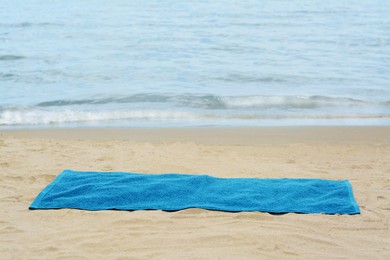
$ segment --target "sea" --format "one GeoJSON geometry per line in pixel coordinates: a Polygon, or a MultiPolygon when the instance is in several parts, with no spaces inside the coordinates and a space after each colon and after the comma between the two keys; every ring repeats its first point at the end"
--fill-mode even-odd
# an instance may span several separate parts
{"type": "Polygon", "coordinates": [[[262,126],[339,125],[390,125],[390,1],[376,0],[329,0],[268,0],[205,0],[189,1],[167,0],[11,0],[0,0],[0,129],[78,127],[217,127],[262,126]]]}

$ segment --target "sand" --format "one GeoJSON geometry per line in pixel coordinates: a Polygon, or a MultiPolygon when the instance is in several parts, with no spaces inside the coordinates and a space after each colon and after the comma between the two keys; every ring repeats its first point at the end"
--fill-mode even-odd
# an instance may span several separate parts
{"type": "Polygon", "coordinates": [[[291,258],[322,259],[327,258],[390,259],[390,127],[266,127],[262,128],[190,129],[67,129],[45,130],[0,130],[0,259],[159,259],[232,259],[291,258]],[[193,209],[174,212],[152,211],[101,211],[95,212],[69,209],[28,211],[28,207],[38,193],[64,169],[102,171],[128,171],[144,173],[174,173],[207,174],[220,177],[305,178],[349,179],[353,187],[354,195],[361,209],[361,215],[344,215],[296,214],[274,215],[259,212],[247,213],[233,213],[193,209]]]}

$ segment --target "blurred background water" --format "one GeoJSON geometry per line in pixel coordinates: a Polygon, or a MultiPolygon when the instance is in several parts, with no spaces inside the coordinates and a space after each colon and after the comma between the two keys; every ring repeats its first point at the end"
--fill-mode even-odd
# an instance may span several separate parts
{"type": "Polygon", "coordinates": [[[101,127],[230,126],[299,125],[390,125],[390,1],[367,0],[355,1],[278,0],[272,1],[246,0],[239,1],[223,0],[184,1],[96,0],[77,1],[73,0],[15,0],[0,2],[0,128],[58,127],[101,127]]]}

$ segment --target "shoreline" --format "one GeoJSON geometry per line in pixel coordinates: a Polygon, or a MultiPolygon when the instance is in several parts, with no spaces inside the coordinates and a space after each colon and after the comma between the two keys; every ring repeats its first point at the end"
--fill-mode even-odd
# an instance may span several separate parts
{"type": "Polygon", "coordinates": [[[304,143],[322,142],[337,143],[356,143],[379,142],[390,142],[390,126],[280,126],[276,127],[270,126],[262,127],[227,127],[209,128],[205,127],[199,128],[64,128],[42,129],[30,129],[0,130],[0,138],[3,137],[43,139],[83,140],[109,141],[108,140],[158,143],[177,142],[192,142],[205,144],[248,145],[274,144],[293,143],[299,142],[304,143]]]}

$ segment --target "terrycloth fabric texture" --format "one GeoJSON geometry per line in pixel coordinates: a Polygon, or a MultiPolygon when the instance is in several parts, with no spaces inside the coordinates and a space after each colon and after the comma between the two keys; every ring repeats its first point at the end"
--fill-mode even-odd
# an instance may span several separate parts
{"type": "Polygon", "coordinates": [[[244,211],[257,211],[275,213],[286,213],[290,212],[303,213],[348,214],[359,214],[360,210],[353,196],[351,185],[347,180],[340,181],[316,179],[269,179],[247,178],[218,178],[206,175],[166,174],[145,174],[118,172],[84,172],[65,170],[50,184],[40,193],[31,205],[29,209],[50,209],[69,208],[89,210],[106,210],[110,209],[125,210],[137,210],[150,209],[171,211],[194,208],[235,212],[244,211]]]}

